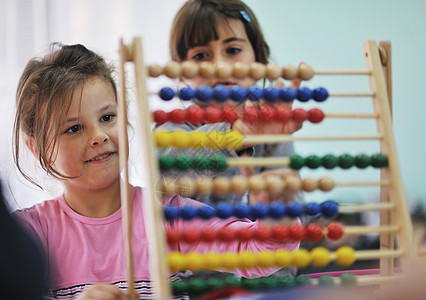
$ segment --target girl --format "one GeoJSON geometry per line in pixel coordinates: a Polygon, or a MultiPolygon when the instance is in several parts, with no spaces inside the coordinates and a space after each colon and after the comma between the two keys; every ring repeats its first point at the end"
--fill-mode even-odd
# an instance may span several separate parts
{"type": "MultiPolygon", "coordinates": [[[[17,106],[15,122],[15,163],[26,178],[35,183],[33,179],[25,173],[20,163],[20,141],[23,140],[48,175],[60,181],[64,188],[63,195],[21,211],[16,211],[15,215],[37,239],[46,253],[48,268],[48,297],[64,299],[123,299],[130,296],[121,290],[126,290],[125,253],[123,243],[120,202],[120,173],[118,160],[117,107],[117,91],[113,76],[113,69],[100,56],[81,45],[66,46],[55,44],[45,57],[30,59],[20,79],[17,91],[17,106]]],[[[140,298],[151,298],[151,291],[146,234],[142,210],[142,188],[131,186],[133,218],[133,245],[135,277],[135,286],[140,298]]],[[[286,243],[249,241],[211,244],[200,242],[195,245],[184,243],[169,246],[168,250],[185,252],[194,251],[204,253],[208,251],[220,252],[229,251],[272,251],[283,248],[291,251],[299,247],[297,242],[286,243]]],[[[226,220],[210,219],[209,228],[255,229],[259,226],[258,222],[230,219],[226,220]]],[[[165,225],[167,229],[182,230],[204,226],[199,220],[184,222],[179,220],[165,225]]],[[[200,206],[205,204],[189,199],[176,196],[165,200],[166,205],[181,206],[185,205],[200,206]]],[[[238,274],[247,277],[254,277],[270,274],[277,269],[234,270],[238,274]]]]}

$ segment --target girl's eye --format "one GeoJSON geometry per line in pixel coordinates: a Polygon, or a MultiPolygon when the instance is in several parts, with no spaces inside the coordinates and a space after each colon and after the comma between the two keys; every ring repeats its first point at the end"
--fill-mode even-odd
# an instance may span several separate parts
{"type": "Polygon", "coordinates": [[[239,54],[242,50],[242,49],[235,47],[231,47],[229,48],[225,51],[229,54],[236,55],[234,54],[239,54]]]}
{"type": "Polygon", "coordinates": [[[79,125],[75,125],[71,127],[66,130],[66,133],[75,133],[79,131],[80,129],[81,131],[81,126],[79,125]]]}
{"type": "Polygon", "coordinates": [[[101,122],[107,122],[111,121],[114,117],[114,115],[112,114],[106,114],[108,115],[104,115],[101,119],[101,122]]]}
{"type": "Polygon", "coordinates": [[[202,60],[206,59],[208,56],[209,55],[205,52],[200,52],[192,56],[192,59],[195,60],[199,61],[202,60]]]}

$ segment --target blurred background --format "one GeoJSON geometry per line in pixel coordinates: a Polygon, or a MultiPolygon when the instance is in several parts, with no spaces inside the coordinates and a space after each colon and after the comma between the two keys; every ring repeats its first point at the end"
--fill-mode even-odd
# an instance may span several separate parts
{"type": "MultiPolygon", "coordinates": [[[[246,1],[258,18],[272,52],[272,61],[281,65],[304,62],[316,69],[365,69],[362,47],[364,40],[390,40],[392,45],[393,89],[393,118],[394,130],[406,194],[411,208],[417,204],[426,205],[426,142],[425,94],[426,78],[426,0],[366,0],[350,1],[328,0],[319,1],[311,0],[288,1],[282,0],[246,1]]],[[[117,64],[119,42],[121,38],[129,44],[136,35],[142,37],[145,62],[164,64],[169,60],[168,47],[168,37],[173,17],[184,0],[60,0],[0,0],[0,101],[2,116],[0,123],[2,134],[0,138],[0,176],[7,185],[9,203],[12,209],[27,207],[43,200],[52,198],[61,191],[60,187],[40,173],[32,156],[25,157],[28,169],[45,188],[42,192],[18,175],[13,163],[11,134],[13,125],[15,94],[18,79],[26,63],[31,57],[44,55],[52,41],[67,44],[80,43],[101,54],[111,61],[117,64]]],[[[299,142],[295,145],[297,153],[305,156],[309,155],[374,153],[379,152],[378,142],[299,142]]],[[[376,132],[375,122],[370,120],[326,120],[319,125],[306,124],[296,135],[311,135],[372,134],[376,132]]],[[[331,92],[368,92],[369,88],[366,76],[348,76],[342,79],[336,76],[317,76],[301,85],[312,88],[323,86],[331,92]]],[[[377,187],[362,188],[337,188],[330,193],[316,192],[305,194],[308,201],[323,201],[329,198],[353,202],[378,201],[379,192],[377,187]]],[[[333,98],[320,106],[326,112],[371,112],[371,101],[367,98],[333,98]]],[[[131,133],[132,153],[131,179],[134,184],[144,185],[144,178],[140,171],[143,166],[140,156],[140,144],[136,133],[131,133]]],[[[362,173],[353,169],[332,171],[331,177],[338,181],[350,181],[355,176],[364,179],[378,180],[378,171],[371,169],[362,173]]],[[[163,86],[174,83],[164,78],[149,81],[149,89],[154,92],[163,86]]],[[[301,175],[318,179],[326,175],[320,170],[304,170],[301,175]]],[[[135,98],[130,87],[129,99],[135,98]]],[[[161,105],[154,98],[153,105],[161,105]]]]}

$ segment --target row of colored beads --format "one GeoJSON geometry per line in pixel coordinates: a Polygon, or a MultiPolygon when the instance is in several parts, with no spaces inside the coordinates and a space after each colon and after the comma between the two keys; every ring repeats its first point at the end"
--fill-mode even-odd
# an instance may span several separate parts
{"type": "Polygon", "coordinates": [[[160,185],[161,191],[168,195],[178,194],[185,197],[190,197],[196,195],[208,195],[213,193],[217,195],[236,194],[241,195],[248,191],[256,193],[261,192],[266,192],[272,196],[281,194],[286,191],[292,192],[302,190],[306,192],[311,192],[318,189],[324,191],[330,191],[337,185],[331,178],[325,177],[318,180],[307,178],[301,179],[295,176],[288,176],[284,178],[277,175],[267,175],[269,176],[254,175],[247,178],[241,175],[237,175],[230,178],[223,176],[219,176],[212,178],[205,176],[201,176],[197,178],[193,178],[188,176],[182,176],[178,178],[165,177],[161,180],[160,185]]]}
{"type": "Polygon", "coordinates": [[[276,224],[270,227],[264,225],[254,229],[240,229],[236,230],[228,228],[220,230],[216,230],[210,227],[200,228],[192,228],[181,231],[169,228],[166,232],[167,241],[170,243],[176,243],[182,241],[189,243],[204,241],[205,242],[212,242],[218,240],[228,242],[237,240],[242,241],[252,240],[265,241],[271,239],[278,242],[297,241],[307,240],[311,242],[318,242],[322,240],[324,236],[324,230],[326,236],[329,240],[336,241],[341,239],[344,233],[341,223],[333,222],[327,225],[326,230],[320,225],[316,223],[312,223],[306,226],[301,225],[296,223],[289,226],[282,224],[276,224]]]}
{"type": "Polygon", "coordinates": [[[281,78],[288,80],[299,78],[303,80],[308,80],[312,78],[314,74],[314,70],[308,64],[301,64],[297,67],[292,65],[288,65],[281,67],[275,64],[262,64],[257,62],[250,64],[246,64],[238,62],[232,65],[225,63],[214,64],[209,62],[205,62],[197,63],[190,61],[179,63],[172,61],[163,66],[155,64],[148,66],[148,75],[151,77],[157,77],[163,74],[170,78],[176,78],[180,77],[191,78],[198,76],[205,78],[219,78],[224,79],[232,77],[239,79],[249,77],[255,80],[266,78],[270,80],[274,80],[281,78]]]}
{"type": "Polygon", "coordinates": [[[308,120],[312,123],[319,123],[323,120],[325,115],[322,110],[315,108],[308,111],[300,108],[292,110],[288,105],[282,104],[278,106],[263,105],[259,108],[254,106],[244,107],[239,115],[234,106],[228,105],[221,108],[213,106],[208,106],[204,108],[197,106],[192,106],[187,109],[175,109],[169,112],[161,110],[157,110],[153,112],[153,117],[154,121],[158,126],[169,121],[176,124],[180,124],[187,122],[195,125],[199,125],[205,123],[218,123],[220,122],[233,123],[241,117],[246,122],[251,124],[262,123],[266,124],[275,121],[282,123],[288,122],[292,120],[296,122],[303,122],[308,120]]]}
{"type": "Polygon", "coordinates": [[[186,132],[182,130],[178,130],[173,132],[163,131],[158,131],[154,133],[154,139],[157,147],[162,148],[166,148],[171,146],[180,149],[191,147],[196,149],[209,148],[217,150],[225,148],[235,150],[240,149],[243,143],[243,138],[242,134],[235,130],[232,130],[225,132],[214,130],[207,133],[199,131],[186,132]]]}
{"type": "MultiPolygon", "coordinates": [[[[207,279],[199,278],[192,278],[181,281],[172,282],[173,295],[179,295],[184,293],[195,294],[200,294],[219,289],[228,287],[241,288],[249,290],[261,290],[290,288],[313,284],[313,282],[311,278],[307,276],[300,276],[295,278],[290,275],[278,276],[276,275],[257,278],[243,278],[239,279],[231,275],[224,278],[219,278],[211,277],[207,279]]],[[[347,286],[356,284],[356,276],[351,273],[344,273],[339,275],[338,280],[340,281],[340,285],[347,286]]],[[[329,275],[322,275],[318,277],[318,285],[329,287],[336,284],[335,278],[329,275]]]]}
{"type": "Polygon", "coordinates": [[[316,216],[321,215],[326,218],[334,218],[338,213],[338,206],[336,202],[331,200],[329,200],[319,203],[311,202],[303,205],[297,202],[293,202],[286,204],[275,202],[268,205],[262,204],[260,203],[253,206],[242,204],[240,204],[233,206],[225,202],[220,203],[215,206],[205,206],[197,208],[189,206],[179,207],[170,206],[164,207],[164,215],[166,220],[171,221],[178,219],[191,220],[195,218],[200,218],[206,220],[216,217],[223,219],[226,219],[230,217],[245,218],[261,219],[269,217],[276,219],[279,219],[285,217],[296,218],[303,215],[312,216],[316,216]]]}
{"type": "Polygon", "coordinates": [[[171,252],[167,257],[169,267],[172,271],[189,270],[194,272],[205,269],[210,269],[215,270],[220,269],[233,270],[237,268],[246,269],[250,269],[254,267],[267,268],[275,266],[282,268],[294,266],[300,269],[304,268],[311,264],[316,267],[325,267],[333,260],[340,266],[348,266],[354,263],[356,259],[356,254],[353,248],[346,246],[342,246],[333,253],[323,247],[318,247],[308,251],[305,249],[301,248],[292,252],[285,250],[279,250],[275,252],[265,252],[253,253],[246,251],[238,253],[227,252],[219,254],[215,253],[200,254],[195,252],[191,252],[183,254],[179,252],[171,252]]]}
{"type": "Polygon", "coordinates": [[[161,88],[158,94],[160,98],[165,101],[172,100],[176,95],[182,100],[187,101],[195,99],[202,102],[207,102],[211,100],[219,102],[223,102],[230,100],[237,102],[243,101],[248,99],[253,101],[257,101],[261,99],[271,103],[279,101],[290,102],[297,100],[301,102],[307,102],[312,99],[317,102],[324,102],[329,96],[328,91],[322,87],[311,89],[307,87],[294,88],[286,87],[280,89],[273,87],[268,87],[263,89],[256,86],[252,86],[247,89],[237,85],[232,86],[231,88],[221,85],[213,87],[206,85],[200,85],[198,88],[194,89],[187,87],[182,88],[177,91],[169,87],[161,88]]]}
{"type": "Polygon", "coordinates": [[[348,154],[344,154],[337,156],[330,154],[320,157],[316,155],[311,155],[305,158],[299,155],[295,154],[290,157],[290,167],[293,169],[298,170],[305,166],[312,169],[315,169],[321,166],[327,169],[332,169],[338,166],[343,169],[347,169],[354,166],[358,168],[365,168],[369,166],[376,168],[382,168],[388,166],[388,160],[386,156],[380,153],[369,156],[364,154],[360,154],[355,156],[348,154]]]}

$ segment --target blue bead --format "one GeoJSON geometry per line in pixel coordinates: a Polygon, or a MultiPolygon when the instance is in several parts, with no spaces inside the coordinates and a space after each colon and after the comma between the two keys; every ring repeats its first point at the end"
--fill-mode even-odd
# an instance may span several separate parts
{"type": "Polygon", "coordinates": [[[199,208],[198,209],[198,213],[197,213],[199,217],[205,220],[208,220],[212,218],[212,217],[216,215],[216,212],[214,208],[210,206],[204,206],[199,208]]]}
{"type": "Polygon", "coordinates": [[[293,88],[288,87],[284,87],[286,88],[281,89],[280,98],[285,102],[290,102],[294,100],[296,98],[297,94],[297,90],[293,88]]]}
{"type": "Polygon", "coordinates": [[[302,102],[306,102],[310,100],[312,98],[313,94],[312,90],[306,87],[302,87],[297,90],[297,94],[296,98],[300,101],[302,102]]]}
{"type": "Polygon", "coordinates": [[[159,91],[159,95],[162,100],[168,101],[174,98],[175,94],[174,90],[172,88],[168,87],[164,87],[159,91]]]}
{"type": "Polygon", "coordinates": [[[221,102],[223,102],[230,98],[230,96],[231,92],[230,92],[229,88],[226,87],[222,85],[219,85],[215,87],[213,93],[213,98],[218,101],[221,102]]]}
{"type": "Polygon", "coordinates": [[[321,203],[321,209],[322,215],[326,218],[331,218],[337,215],[338,211],[338,206],[336,202],[331,200],[328,200],[321,203]]]}
{"type": "Polygon", "coordinates": [[[193,208],[195,207],[188,206],[184,206],[186,207],[182,207],[180,211],[180,216],[185,220],[192,220],[195,216],[196,218],[197,213],[197,209],[193,208]]]}
{"type": "Polygon", "coordinates": [[[319,204],[314,202],[313,202],[306,204],[304,208],[305,213],[309,216],[315,216],[321,213],[321,208],[319,204]]]}
{"type": "Polygon", "coordinates": [[[194,98],[195,94],[195,93],[192,89],[188,87],[183,87],[185,88],[180,89],[179,95],[181,99],[185,101],[192,100],[194,98]]]}
{"type": "Polygon", "coordinates": [[[280,97],[281,92],[280,91],[279,89],[273,87],[269,87],[264,89],[264,99],[268,102],[273,102],[277,101],[280,97]]]}
{"type": "Polygon", "coordinates": [[[287,205],[287,215],[290,217],[295,218],[300,216],[303,212],[303,206],[299,203],[295,202],[292,202],[287,205]]]}
{"type": "Polygon", "coordinates": [[[281,203],[277,202],[275,202],[271,204],[269,208],[269,213],[272,218],[279,219],[285,216],[287,209],[285,205],[281,203]]]}
{"type": "Polygon", "coordinates": [[[238,218],[247,218],[250,216],[251,212],[251,207],[247,205],[243,204],[239,204],[234,207],[234,215],[238,218]]]}
{"type": "Polygon", "coordinates": [[[313,89],[313,93],[312,97],[314,101],[321,102],[325,101],[328,97],[329,96],[328,92],[325,88],[321,87],[320,87],[313,89]]]}
{"type": "Polygon", "coordinates": [[[171,221],[177,218],[178,218],[179,214],[179,210],[178,208],[169,206],[164,208],[164,216],[166,220],[171,221]]]}
{"type": "Polygon", "coordinates": [[[195,91],[195,98],[202,102],[206,102],[212,99],[213,95],[213,90],[210,86],[206,85],[200,85],[195,91]]]}
{"type": "Polygon", "coordinates": [[[233,215],[233,206],[227,203],[219,203],[216,208],[216,213],[217,217],[224,219],[228,218],[233,215]]]}
{"type": "Polygon", "coordinates": [[[254,85],[252,86],[250,86],[248,90],[248,99],[254,101],[258,101],[264,97],[264,94],[263,89],[260,88],[254,85]]]}
{"type": "Polygon", "coordinates": [[[246,99],[248,95],[248,91],[242,87],[237,85],[236,85],[231,88],[231,92],[230,96],[232,100],[237,101],[241,101],[246,99]]]}
{"type": "Polygon", "coordinates": [[[256,205],[252,207],[252,215],[256,218],[257,218],[261,219],[267,217],[269,213],[269,209],[266,205],[262,204],[256,204],[256,205]]]}

